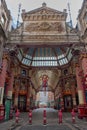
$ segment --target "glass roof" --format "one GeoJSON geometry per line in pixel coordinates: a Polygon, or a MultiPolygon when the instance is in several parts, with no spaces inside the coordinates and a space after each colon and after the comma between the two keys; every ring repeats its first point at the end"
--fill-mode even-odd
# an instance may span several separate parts
{"type": "Polygon", "coordinates": [[[42,66],[61,66],[66,64],[71,60],[72,56],[71,50],[67,47],[59,47],[55,48],[47,47],[41,47],[39,48],[31,47],[29,48],[19,49],[19,52],[17,56],[20,62],[21,60],[22,64],[29,66],[39,67],[42,66]]]}

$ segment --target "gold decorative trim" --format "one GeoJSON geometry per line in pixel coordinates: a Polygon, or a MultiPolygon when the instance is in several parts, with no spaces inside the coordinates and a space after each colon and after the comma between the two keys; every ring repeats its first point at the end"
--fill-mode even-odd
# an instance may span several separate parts
{"type": "Polygon", "coordinates": [[[76,67],[80,67],[79,63],[75,63],[74,67],[75,66],[76,67]]]}
{"type": "Polygon", "coordinates": [[[81,61],[83,58],[87,58],[87,53],[82,53],[80,56],[81,61]]]}
{"type": "Polygon", "coordinates": [[[3,54],[3,55],[2,59],[6,59],[9,60],[9,58],[8,54],[3,54]]]}

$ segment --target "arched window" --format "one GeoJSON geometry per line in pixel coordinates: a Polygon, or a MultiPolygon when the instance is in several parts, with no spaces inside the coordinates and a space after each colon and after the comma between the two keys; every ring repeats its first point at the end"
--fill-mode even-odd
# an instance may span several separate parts
{"type": "Polygon", "coordinates": [[[5,25],[6,19],[4,14],[2,14],[1,19],[2,24],[5,25]]]}
{"type": "Polygon", "coordinates": [[[26,76],[26,70],[22,70],[21,74],[24,76],[26,76]]]}
{"type": "Polygon", "coordinates": [[[66,68],[64,71],[64,75],[67,75],[68,74],[68,70],[66,68]]]}

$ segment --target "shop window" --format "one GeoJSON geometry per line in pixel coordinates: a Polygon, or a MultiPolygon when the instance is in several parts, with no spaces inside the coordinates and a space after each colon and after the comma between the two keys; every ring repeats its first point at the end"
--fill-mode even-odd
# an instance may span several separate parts
{"type": "Polygon", "coordinates": [[[21,96],[21,94],[18,98],[18,107],[20,110],[21,111],[25,111],[26,109],[26,96],[21,96]]]}
{"type": "Polygon", "coordinates": [[[72,99],[70,95],[68,95],[64,97],[65,107],[65,108],[69,109],[67,108],[72,108],[72,99]]]}

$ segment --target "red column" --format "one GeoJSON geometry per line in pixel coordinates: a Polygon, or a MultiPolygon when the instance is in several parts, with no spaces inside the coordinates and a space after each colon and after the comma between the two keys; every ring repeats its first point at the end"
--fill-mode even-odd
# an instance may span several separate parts
{"type": "Polygon", "coordinates": [[[20,79],[18,77],[15,82],[15,91],[14,104],[15,108],[18,108],[18,99],[19,91],[20,83],[20,79]]]}
{"type": "Polygon", "coordinates": [[[7,98],[12,99],[12,95],[13,85],[14,79],[13,70],[11,68],[11,72],[9,82],[7,88],[7,93],[6,91],[7,97],[7,98]]]}
{"type": "Polygon", "coordinates": [[[64,103],[62,91],[60,95],[60,100],[61,110],[64,111],[64,103]]]}
{"type": "Polygon", "coordinates": [[[29,111],[30,103],[30,86],[26,86],[28,87],[27,90],[27,99],[26,106],[26,110],[29,111]]]}
{"type": "Polygon", "coordinates": [[[82,69],[85,77],[86,74],[87,76],[87,54],[85,53],[81,55],[82,65],[82,69]]]}
{"type": "Polygon", "coordinates": [[[2,70],[0,74],[0,120],[4,119],[4,113],[3,100],[4,88],[6,76],[7,67],[8,61],[8,55],[6,54],[3,55],[2,66],[2,70]]]}
{"type": "Polygon", "coordinates": [[[18,92],[19,94],[18,90],[16,90],[14,100],[14,104],[16,110],[18,107],[18,92]]]}
{"type": "Polygon", "coordinates": [[[76,107],[76,92],[75,87],[75,83],[74,79],[71,79],[71,91],[72,95],[73,107],[76,107]]]}
{"type": "Polygon", "coordinates": [[[83,83],[84,91],[85,101],[85,105],[87,103],[86,98],[86,94],[85,94],[87,90],[87,53],[83,53],[81,56],[82,65],[83,75],[83,83]]]}
{"type": "Polygon", "coordinates": [[[77,87],[79,100],[79,105],[84,105],[85,101],[84,95],[84,91],[82,83],[82,78],[83,77],[79,76],[79,74],[81,71],[80,67],[77,63],[76,66],[76,73],[77,87]]]}
{"type": "Polygon", "coordinates": [[[2,64],[2,70],[0,76],[0,105],[4,104],[3,103],[3,97],[4,87],[6,76],[7,67],[8,59],[7,60],[8,56],[5,54],[4,53],[2,64]]]}

